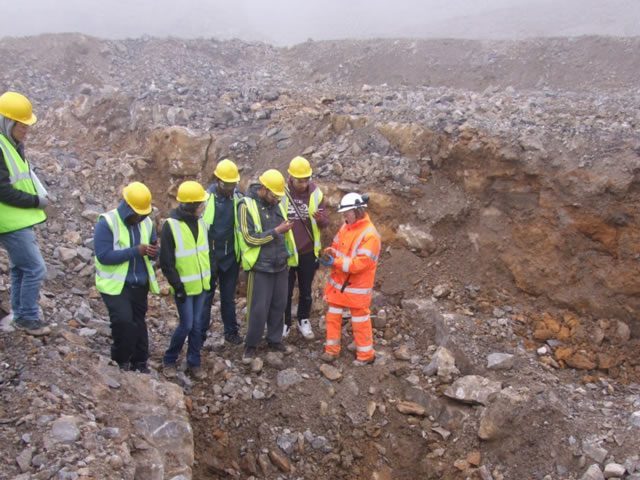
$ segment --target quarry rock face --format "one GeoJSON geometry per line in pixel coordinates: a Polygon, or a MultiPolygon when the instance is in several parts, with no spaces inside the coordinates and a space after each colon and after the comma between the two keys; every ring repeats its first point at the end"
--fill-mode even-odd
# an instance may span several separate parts
{"type": "MultiPolygon", "coordinates": [[[[14,328],[10,312],[10,261],[0,248],[0,421],[1,471],[11,478],[184,478],[243,477],[358,478],[581,478],[585,476],[640,475],[636,444],[639,405],[638,240],[640,97],[637,92],[639,39],[617,38],[542,39],[519,42],[424,40],[309,42],[286,49],[237,41],[159,39],[101,40],[81,35],[47,35],[26,39],[2,39],[4,87],[27,94],[38,118],[26,142],[26,155],[51,194],[48,221],[34,228],[48,269],[38,304],[54,333],[36,338],[14,328]],[[294,323],[286,343],[294,352],[281,358],[267,355],[261,345],[251,366],[241,362],[243,348],[225,343],[218,292],[202,357],[206,382],[191,377],[183,361],[170,382],[162,374],[162,356],[179,318],[165,278],[158,270],[161,294],[149,296],[150,375],[121,371],[110,362],[110,320],[94,284],[93,231],[98,215],[118,205],[123,187],[134,180],[146,182],[153,195],[152,219],[158,228],[173,206],[178,183],[193,179],[209,186],[216,162],[229,157],[239,166],[242,192],[267,168],[278,168],[286,177],[289,161],[298,154],[310,159],[314,181],[323,191],[330,225],[322,232],[322,246],[328,246],[345,220],[336,210],[344,193],[369,193],[368,212],[382,239],[371,310],[376,363],[357,367],[350,320],[344,312],[340,357],[327,366],[320,359],[325,339],[323,291],[331,271],[319,267],[314,280],[310,320],[317,339],[305,341],[294,323]]],[[[236,310],[241,336],[246,329],[246,279],[242,273],[236,295],[236,310]]]]}

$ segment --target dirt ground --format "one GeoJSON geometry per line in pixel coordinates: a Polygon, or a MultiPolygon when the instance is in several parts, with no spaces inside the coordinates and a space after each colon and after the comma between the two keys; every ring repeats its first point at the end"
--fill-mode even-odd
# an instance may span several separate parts
{"type": "MultiPolygon", "coordinates": [[[[59,326],[52,339],[37,340],[18,332],[0,331],[3,401],[0,411],[0,448],[8,454],[0,478],[57,478],[40,464],[21,470],[15,464],[27,434],[38,439],[38,403],[20,404],[25,388],[47,391],[55,382],[81,386],[90,379],[77,377],[68,362],[95,363],[110,356],[108,329],[87,338],[84,353],[67,351],[70,340],[62,332],[77,332],[85,304],[90,313],[82,323],[107,320],[101,299],[91,295],[92,275],[81,275],[92,261],[63,261],[60,246],[91,248],[93,220],[82,215],[87,208],[112,206],[124,181],[140,177],[151,187],[160,220],[167,213],[180,175],[161,169],[149,153],[150,131],[178,124],[212,140],[213,158],[233,157],[242,168],[243,187],[267,167],[285,170],[289,159],[303,152],[310,158],[332,213],[323,241],[327,245],[343,220],[333,209],[346,190],[368,191],[374,195],[368,212],[384,238],[372,307],[377,361],[372,367],[354,368],[349,321],[345,318],[338,380],[329,380],[321,370],[324,269],[319,270],[314,284],[313,341],[305,341],[295,328],[287,342],[294,351],[254,372],[240,362],[243,347],[224,344],[217,302],[203,355],[206,381],[176,380],[186,396],[194,438],[193,478],[343,479],[579,479],[591,464],[625,463],[627,479],[640,472],[638,429],[628,418],[640,408],[640,367],[638,257],[637,116],[638,39],[539,39],[516,43],[439,40],[309,42],[284,50],[257,43],[140,39],[118,42],[64,35],[2,40],[0,50],[8,64],[2,87],[31,92],[43,114],[29,146],[55,196],[49,222],[37,230],[50,271],[41,307],[59,326]],[[473,374],[500,383],[506,399],[495,393],[485,404],[455,400],[445,394],[454,379],[426,373],[438,347],[447,347],[456,359],[457,378],[473,374]],[[514,365],[504,370],[488,369],[487,357],[494,352],[514,354],[514,365]],[[412,247],[400,232],[406,226],[429,234],[428,246],[412,247]],[[408,139],[387,133],[400,124],[419,130],[408,139]],[[280,374],[293,371],[301,378],[292,387],[280,387],[280,374]],[[485,440],[478,433],[494,414],[495,435],[485,440]],[[423,406],[422,413],[401,413],[403,401],[423,406]],[[592,457],[591,443],[607,451],[602,459],[592,457]],[[55,379],[59,356],[66,362],[55,379]],[[71,242],[68,232],[78,232],[79,241],[71,242]]],[[[177,317],[172,297],[166,293],[149,301],[152,377],[162,383],[161,359],[177,317]]],[[[61,464],[91,463],[92,448],[73,444],[55,459],[61,464]]],[[[0,263],[0,307],[8,311],[9,265],[5,255],[0,263]]],[[[126,478],[104,466],[66,478],[126,478]]],[[[241,282],[236,296],[241,333],[245,331],[245,287],[241,282]]],[[[212,178],[203,166],[195,176],[205,183],[212,178]]],[[[108,414],[91,421],[109,426],[108,414]]]]}

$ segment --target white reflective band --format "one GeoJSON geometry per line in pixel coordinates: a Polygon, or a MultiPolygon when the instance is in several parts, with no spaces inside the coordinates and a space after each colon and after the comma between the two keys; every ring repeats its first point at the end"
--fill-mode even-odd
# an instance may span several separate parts
{"type": "Polygon", "coordinates": [[[184,243],[182,233],[179,224],[177,220],[172,218],[166,220],[171,224],[177,243],[176,247],[177,247],[175,255],[177,257],[185,256],[180,253],[184,252],[184,243]]]}
{"type": "Polygon", "coordinates": [[[374,233],[379,239],[380,237],[379,233],[374,229],[376,228],[369,228],[362,232],[362,233],[358,239],[355,243],[354,252],[353,250],[352,256],[353,258],[357,254],[358,248],[360,245],[364,237],[367,233],[374,233]]]}
{"type": "Polygon", "coordinates": [[[345,288],[344,292],[362,295],[364,295],[372,293],[372,288],[352,288],[349,287],[345,288]]]}
{"type": "Polygon", "coordinates": [[[96,272],[99,277],[106,279],[117,280],[122,281],[124,282],[126,278],[126,275],[122,275],[117,273],[110,273],[102,271],[103,270],[95,269],[97,270],[96,272]]]}
{"type": "Polygon", "coordinates": [[[123,250],[125,247],[120,244],[120,226],[115,211],[110,211],[104,214],[110,221],[110,225],[112,230],[113,236],[113,250],[123,250]]]}
{"type": "Polygon", "coordinates": [[[208,245],[200,245],[193,249],[185,250],[178,252],[176,252],[176,258],[180,258],[194,255],[200,252],[204,251],[208,249],[208,245]]]}
{"type": "Polygon", "coordinates": [[[0,144],[0,148],[2,151],[5,159],[7,159],[10,165],[11,169],[13,173],[13,176],[10,176],[10,183],[13,184],[25,178],[24,175],[28,175],[28,173],[19,173],[19,171],[14,158],[5,147],[1,141],[0,144]]]}
{"type": "Polygon", "coordinates": [[[357,346],[356,349],[357,351],[361,352],[365,352],[370,351],[373,349],[373,345],[371,345],[362,347],[357,346]]]}
{"type": "MultiPolygon", "coordinates": [[[[19,173],[15,175],[10,177],[10,183],[13,184],[17,183],[19,181],[24,180],[28,178],[30,178],[30,174],[27,172],[22,172],[24,173],[19,173]]],[[[12,168],[16,168],[13,166],[12,164],[12,168]]],[[[12,162],[12,160],[9,161],[12,162]]]]}
{"type": "Polygon", "coordinates": [[[339,251],[332,252],[335,254],[335,257],[348,258],[349,258],[348,256],[339,251]]]}
{"type": "Polygon", "coordinates": [[[155,283],[157,281],[154,269],[152,267],[148,269],[148,271],[150,278],[150,284],[153,283],[155,283]]]}
{"type": "Polygon", "coordinates": [[[340,308],[333,307],[329,307],[328,312],[329,313],[342,315],[344,310],[340,308]]]}
{"type": "Polygon", "coordinates": [[[197,274],[186,276],[181,276],[180,278],[183,283],[191,282],[194,281],[199,280],[206,277],[210,275],[210,271],[208,270],[203,272],[201,273],[203,274],[197,274]]]}
{"type": "Polygon", "coordinates": [[[371,316],[367,315],[365,316],[353,316],[351,317],[351,321],[355,323],[360,323],[368,321],[370,317],[371,316]]]}
{"type": "MultiPolygon", "coordinates": [[[[184,241],[180,227],[178,221],[171,218],[167,220],[172,224],[176,239],[177,243],[176,247],[177,247],[175,254],[176,258],[180,258],[194,255],[200,252],[204,251],[208,249],[208,245],[206,243],[202,245],[198,246],[194,249],[185,250],[184,245],[184,241]]],[[[200,218],[198,222],[203,232],[207,231],[205,222],[200,218]]],[[[195,240],[197,241],[197,237],[195,240]]]]}
{"type": "Polygon", "coordinates": [[[344,261],[343,266],[342,268],[343,272],[348,273],[349,271],[350,258],[346,258],[344,261]]]}
{"type": "MultiPolygon", "coordinates": [[[[372,292],[372,288],[350,288],[348,287],[344,289],[344,292],[356,294],[368,294],[372,292]]],[[[335,289],[342,290],[343,285],[339,284],[332,279],[330,277],[329,282],[335,289]]]]}
{"type": "Polygon", "coordinates": [[[325,343],[325,345],[331,346],[336,345],[340,345],[340,340],[327,340],[325,343]]]}
{"type": "Polygon", "coordinates": [[[356,251],[356,255],[365,255],[372,259],[375,262],[377,262],[378,258],[370,250],[366,249],[359,249],[356,251]]]}

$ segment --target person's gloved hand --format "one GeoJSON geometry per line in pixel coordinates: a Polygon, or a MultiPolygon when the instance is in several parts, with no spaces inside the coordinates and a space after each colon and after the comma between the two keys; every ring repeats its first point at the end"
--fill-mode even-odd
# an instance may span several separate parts
{"type": "Polygon", "coordinates": [[[180,290],[175,292],[175,299],[177,304],[181,304],[185,303],[186,299],[186,293],[184,289],[180,290]]]}
{"type": "Polygon", "coordinates": [[[334,262],[334,258],[331,254],[325,253],[318,258],[319,263],[324,266],[327,267],[331,266],[334,262]]]}
{"type": "Polygon", "coordinates": [[[38,195],[38,208],[44,209],[46,208],[48,204],[48,200],[47,197],[38,195]]]}

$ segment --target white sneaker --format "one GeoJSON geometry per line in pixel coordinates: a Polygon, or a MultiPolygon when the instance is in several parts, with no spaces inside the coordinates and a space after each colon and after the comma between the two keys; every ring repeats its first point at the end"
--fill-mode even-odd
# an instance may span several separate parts
{"type": "Polygon", "coordinates": [[[315,337],[308,319],[304,319],[300,320],[299,325],[300,332],[305,339],[309,340],[313,340],[315,337]]]}
{"type": "Polygon", "coordinates": [[[287,338],[290,332],[290,328],[288,325],[284,324],[283,328],[282,339],[287,338]]]}

